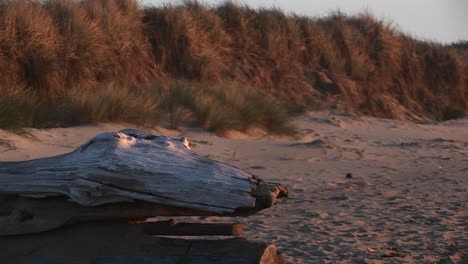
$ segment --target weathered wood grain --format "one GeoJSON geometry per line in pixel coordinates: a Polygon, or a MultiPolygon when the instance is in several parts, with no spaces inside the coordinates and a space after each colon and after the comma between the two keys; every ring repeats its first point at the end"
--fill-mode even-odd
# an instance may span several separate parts
{"type": "Polygon", "coordinates": [[[287,195],[287,189],[279,184],[265,182],[248,173],[229,165],[208,159],[193,152],[188,148],[188,142],[185,138],[176,139],[154,135],[141,131],[128,129],[115,133],[105,133],[95,137],[73,152],[59,156],[21,162],[0,162],[0,236],[35,233],[51,230],[67,224],[88,221],[131,220],[142,219],[155,216],[174,216],[213,215],[234,216],[251,214],[275,204],[277,198],[287,195]]]}
{"type": "MultiPolygon", "coordinates": [[[[227,164],[211,160],[188,149],[188,141],[184,138],[177,139],[155,135],[139,130],[128,129],[115,133],[108,132],[98,135],[71,153],[53,157],[21,162],[0,162],[0,195],[14,194],[30,197],[43,197],[65,195],[78,204],[86,206],[95,206],[110,203],[138,200],[217,213],[231,213],[240,208],[260,208],[253,193],[259,182],[253,175],[227,164]]],[[[267,207],[272,205],[261,204],[267,207]]]]}

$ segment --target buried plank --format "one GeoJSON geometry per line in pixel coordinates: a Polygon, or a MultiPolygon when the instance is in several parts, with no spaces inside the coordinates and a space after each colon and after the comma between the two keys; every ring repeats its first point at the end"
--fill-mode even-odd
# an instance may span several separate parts
{"type": "Polygon", "coordinates": [[[0,255],[1,263],[78,263],[82,264],[93,263],[97,264],[112,263],[172,263],[221,263],[225,264],[232,263],[250,263],[275,264],[284,263],[284,259],[277,251],[276,247],[272,244],[248,241],[242,238],[206,240],[192,239],[176,239],[160,237],[155,237],[145,234],[138,225],[129,225],[125,223],[86,223],[67,227],[38,235],[32,235],[0,237],[0,255]]]}
{"type": "Polygon", "coordinates": [[[243,228],[242,224],[218,223],[180,223],[173,219],[167,221],[147,222],[137,224],[142,227],[145,233],[151,235],[181,236],[240,236],[243,232],[243,228]]]}

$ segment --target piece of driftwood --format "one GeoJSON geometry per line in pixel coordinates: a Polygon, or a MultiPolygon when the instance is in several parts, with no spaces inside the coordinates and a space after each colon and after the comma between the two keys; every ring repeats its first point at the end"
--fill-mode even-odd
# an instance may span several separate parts
{"type": "Polygon", "coordinates": [[[49,232],[33,235],[0,237],[0,263],[4,264],[15,263],[37,263],[60,264],[65,263],[88,264],[132,263],[147,264],[151,263],[166,264],[182,263],[187,264],[229,264],[250,263],[275,264],[284,263],[283,257],[278,253],[275,245],[264,243],[248,241],[242,238],[206,240],[192,239],[176,239],[161,237],[156,237],[145,234],[137,224],[133,225],[114,223],[94,223],[81,224],[70,226],[49,232]]]}
{"type": "Polygon", "coordinates": [[[138,225],[142,227],[145,233],[151,235],[181,236],[240,236],[243,232],[243,228],[242,224],[218,223],[181,223],[173,219],[166,221],[150,222],[138,223],[138,225]]]}
{"type": "Polygon", "coordinates": [[[126,129],[116,133],[110,132],[98,135],[71,153],[53,157],[21,162],[0,162],[0,194],[15,194],[31,197],[41,197],[65,195],[78,204],[86,206],[92,206],[110,203],[139,200],[207,211],[218,213],[233,212],[239,208],[256,208],[256,199],[252,194],[260,183],[254,176],[230,165],[212,160],[191,151],[188,147],[188,141],[184,138],[177,139],[154,135],[140,130],[126,129]]]}
{"type": "Polygon", "coordinates": [[[287,189],[278,184],[264,182],[254,176],[235,167],[200,156],[188,148],[188,142],[185,138],[176,139],[155,135],[139,130],[128,129],[115,133],[105,133],[95,137],[73,152],[59,156],[21,162],[0,162],[0,235],[8,235],[34,233],[54,229],[65,224],[86,221],[122,219],[133,220],[155,216],[222,215],[230,216],[248,214],[272,206],[278,198],[287,195],[287,189]]]}

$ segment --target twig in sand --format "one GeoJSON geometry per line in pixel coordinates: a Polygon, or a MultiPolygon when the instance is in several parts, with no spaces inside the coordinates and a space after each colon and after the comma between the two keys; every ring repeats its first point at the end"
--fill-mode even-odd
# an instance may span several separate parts
{"type": "Polygon", "coordinates": [[[7,148],[2,152],[5,152],[13,150],[17,150],[17,147],[10,141],[2,139],[0,139],[0,146],[7,148]]]}
{"type": "Polygon", "coordinates": [[[9,131],[13,133],[23,137],[26,138],[30,139],[32,141],[38,142],[41,140],[35,136],[35,135],[25,128],[17,128],[19,129],[9,130],[9,131]]]}

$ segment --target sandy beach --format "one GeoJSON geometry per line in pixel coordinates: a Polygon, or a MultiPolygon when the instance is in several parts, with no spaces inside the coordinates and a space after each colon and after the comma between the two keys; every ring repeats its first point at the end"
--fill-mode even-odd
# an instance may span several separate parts
{"type": "MultiPolygon", "coordinates": [[[[189,139],[193,151],[217,160],[229,163],[269,181],[279,182],[287,185],[290,191],[290,197],[282,200],[274,207],[247,218],[225,219],[217,217],[195,217],[182,220],[210,222],[236,222],[244,224],[246,239],[275,243],[290,263],[468,263],[468,119],[460,119],[434,124],[418,124],[409,122],[356,116],[340,113],[320,111],[308,113],[293,120],[300,134],[294,138],[268,136],[261,131],[252,131],[248,135],[236,132],[229,133],[224,137],[219,137],[200,129],[184,128],[179,131],[162,128],[145,129],[168,136],[183,136],[189,139]]],[[[95,135],[105,131],[115,131],[134,126],[125,124],[100,124],[98,125],[52,129],[30,129],[28,135],[22,136],[0,130],[0,161],[18,161],[56,155],[72,151],[95,135]]]]}

